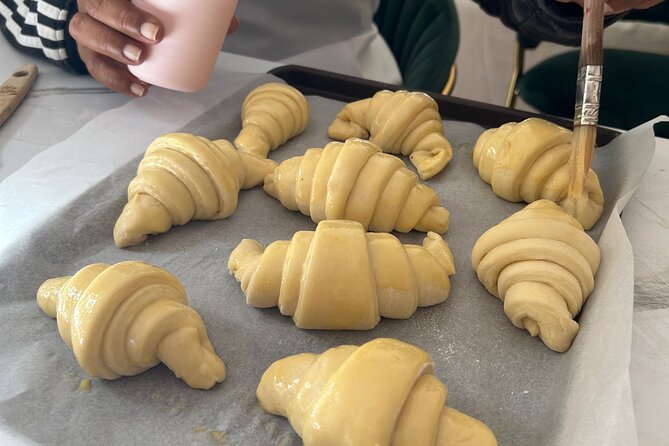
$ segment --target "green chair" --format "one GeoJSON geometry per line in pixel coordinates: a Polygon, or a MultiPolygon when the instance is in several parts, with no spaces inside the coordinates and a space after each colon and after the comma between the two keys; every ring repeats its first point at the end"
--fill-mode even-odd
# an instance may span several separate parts
{"type": "MultiPolygon", "coordinates": [[[[669,57],[655,54],[608,49],[604,53],[604,69],[602,83],[599,120],[601,124],[622,129],[630,129],[659,115],[669,113],[669,57]]],[[[545,113],[566,117],[573,116],[574,111],[576,74],[578,67],[579,52],[570,51],[543,61],[523,76],[518,86],[519,95],[529,104],[545,113]]]]}
{"type": "MultiPolygon", "coordinates": [[[[669,56],[636,51],[604,49],[604,68],[601,95],[601,103],[599,119],[600,124],[623,129],[629,129],[661,114],[669,114],[669,56]]],[[[576,78],[579,54],[578,50],[570,51],[545,60],[523,74],[524,51],[539,44],[518,36],[514,74],[507,98],[507,106],[513,106],[516,96],[522,97],[525,102],[544,113],[568,118],[573,117],[574,110],[576,78]]],[[[632,20],[665,23],[669,23],[669,2],[664,2],[650,9],[633,11],[626,16],[626,20],[632,20]]],[[[655,127],[657,136],[669,137],[669,125],[660,124],[655,127]]]]}
{"type": "Polygon", "coordinates": [[[394,54],[403,77],[403,85],[407,88],[449,94],[453,87],[455,79],[455,68],[454,64],[459,42],[459,27],[457,13],[452,0],[381,0],[379,8],[374,17],[374,21],[394,54]]]}

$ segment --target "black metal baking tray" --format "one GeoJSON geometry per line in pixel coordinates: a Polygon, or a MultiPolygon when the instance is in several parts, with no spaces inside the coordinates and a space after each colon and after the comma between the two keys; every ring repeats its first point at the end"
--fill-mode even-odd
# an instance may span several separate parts
{"type": "MultiPolygon", "coordinates": [[[[273,69],[268,73],[280,78],[300,91],[304,94],[317,95],[336,100],[350,102],[370,97],[379,90],[387,89],[393,91],[401,89],[401,86],[374,81],[297,65],[287,65],[273,69]]],[[[459,120],[476,123],[485,127],[497,127],[507,122],[520,121],[530,117],[539,117],[570,129],[574,126],[571,120],[559,117],[523,111],[460,98],[452,97],[426,91],[438,103],[441,116],[445,119],[459,120]]],[[[597,144],[602,147],[621,133],[608,128],[598,127],[597,144]]]]}

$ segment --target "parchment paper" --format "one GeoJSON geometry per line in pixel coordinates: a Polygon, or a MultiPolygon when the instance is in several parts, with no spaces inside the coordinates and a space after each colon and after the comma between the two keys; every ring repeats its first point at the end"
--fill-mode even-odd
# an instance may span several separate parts
{"type": "MultiPolygon", "coordinates": [[[[637,444],[628,377],[633,297],[633,266],[631,249],[618,215],[648,166],[655,145],[650,124],[632,131],[599,150],[594,165],[600,176],[607,201],[605,214],[591,233],[599,242],[603,258],[595,289],[579,318],[582,328],[571,349],[565,354],[553,353],[537,339],[514,327],[504,314],[501,302],[486,292],[469,266],[471,249],[478,237],[487,229],[524,205],[501,200],[478,176],[471,163],[470,148],[483,129],[475,124],[448,121],[444,124],[456,154],[444,172],[428,182],[451,212],[451,226],[445,237],[454,252],[457,271],[449,299],[441,305],[420,309],[408,321],[384,320],[374,330],[359,332],[304,331],[276,309],[257,309],[247,306],[238,283],[227,273],[227,256],[242,238],[255,238],[265,245],[277,239],[290,239],[294,231],[316,227],[306,216],[287,210],[259,188],[241,193],[237,212],[227,220],[191,223],[150,239],[144,245],[122,250],[114,246],[111,230],[126,200],[125,191],[136,170],[140,156],[117,169],[66,206],[57,209],[44,224],[11,242],[0,260],[0,402],[1,438],[4,442],[78,444],[176,444],[285,445],[301,443],[285,419],[266,414],[258,406],[254,391],[264,370],[276,359],[305,351],[318,352],[343,343],[360,344],[377,337],[393,337],[417,345],[433,355],[437,374],[449,387],[448,405],[483,420],[496,434],[500,445],[637,444]],[[115,262],[134,259],[145,261],[169,270],[183,282],[193,306],[204,319],[212,345],[228,366],[227,380],[209,391],[191,390],[162,364],[138,376],[109,381],[94,380],[90,393],[77,390],[81,379],[86,377],[69,348],[60,340],[55,321],[43,314],[35,302],[36,289],[46,278],[71,274],[91,262],[115,262]]],[[[239,129],[239,113],[244,95],[254,86],[274,79],[267,75],[256,80],[180,129],[209,137],[234,139],[239,129]]],[[[311,118],[306,132],[270,155],[278,161],[303,153],[307,147],[322,147],[327,141],[326,128],[343,103],[310,96],[311,118]]],[[[123,130],[141,154],[154,126],[137,126],[123,130]]],[[[72,139],[106,144],[96,136],[100,130],[94,121],[72,139]]],[[[424,233],[398,234],[403,243],[421,243],[424,233]]],[[[69,167],[72,176],[86,163],[69,167]]],[[[193,109],[186,99],[183,110],[193,109]]],[[[142,120],[141,112],[129,117],[142,120]]]]}

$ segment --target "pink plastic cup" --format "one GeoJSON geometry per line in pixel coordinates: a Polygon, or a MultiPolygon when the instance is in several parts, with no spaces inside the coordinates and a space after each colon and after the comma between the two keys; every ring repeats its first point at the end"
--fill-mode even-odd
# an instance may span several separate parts
{"type": "Polygon", "coordinates": [[[144,62],[137,66],[129,66],[130,72],[147,83],[174,90],[188,92],[198,91],[205,87],[210,77],[219,54],[237,5],[237,0],[132,0],[133,4],[157,17],[164,24],[165,38],[158,45],[146,45],[148,53],[144,62]]]}

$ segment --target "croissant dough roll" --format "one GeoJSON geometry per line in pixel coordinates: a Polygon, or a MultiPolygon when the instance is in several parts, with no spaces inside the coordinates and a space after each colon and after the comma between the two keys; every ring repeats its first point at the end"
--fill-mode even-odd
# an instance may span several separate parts
{"type": "Polygon", "coordinates": [[[226,218],[236,210],[239,188],[250,188],[260,183],[266,174],[272,171],[276,165],[274,161],[262,159],[239,152],[226,140],[211,141],[206,138],[184,133],[173,133],[161,136],[150,144],[138,168],[137,175],[131,182],[128,189],[128,201],[114,226],[114,239],[117,247],[125,247],[141,243],[151,234],[165,233],[174,225],[182,225],[191,220],[212,220],[226,218]]]}
{"type": "Polygon", "coordinates": [[[475,244],[472,254],[472,265],[480,280],[489,292],[504,301],[504,312],[516,327],[528,330],[532,336],[539,336],[546,345],[553,350],[563,352],[569,348],[579,329],[578,323],[573,320],[594,288],[594,279],[600,263],[600,251],[598,245],[585,233],[581,224],[550,200],[537,200],[484,233],[475,244]]]}
{"type": "Polygon", "coordinates": [[[229,271],[240,282],[248,304],[258,308],[279,307],[282,314],[292,316],[298,328],[315,329],[341,329],[360,330],[371,329],[379,323],[381,317],[408,319],[418,307],[434,305],[445,301],[450,291],[449,275],[456,273],[451,252],[445,241],[435,233],[428,233],[422,246],[401,244],[399,240],[390,234],[366,233],[359,222],[336,220],[320,222],[316,231],[298,231],[290,241],[276,241],[263,250],[257,241],[245,239],[232,251],[228,264],[229,271]]]}
{"type": "Polygon", "coordinates": [[[516,202],[523,201],[530,203],[540,199],[548,199],[559,204],[576,218],[586,229],[590,229],[597,221],[602,214],[604,201],[603,193],[596,173],[591,168],[586,179],[585,192],[587,199],[579,200],[580,207],[568,206],[567,197],[569,181],[569,168],[568,164],[571,148],[572,132],[562,127],[538,118],[529,118],[521,122],[505,124],[498,128],[488,130],[479,137],[473,151],[473,162],[483,180],[491,185],[495,194],[509,201],[516,202]]]}
{"type": "Polygon", "coordinates": [[[234,142],[235,146],[242,152],[249,153],[261,158],[267,158],[270,151],[275,149],[287,141],[303,132],[307,126],[309,115],[309,107],[306,98],[296,89],[288,85],[280,83],[268,83],[256,88],[249,93],[242,106],[242,130],[234,142]]]}
{"type": "Polygon", "coordinates": [[[429,187],[420,183],[416,175],[408,169],[400,159],[384,153],[372,142],[352,137],[344,143],[332,142],[323,149],[308,149],[303,156],[293,157],[281,163],[273,172],[265,177],[263,189],[290,210],[298,210],[317,223],[324,220],[344,219],[358,221],[367,229],[380,232],[408,232],[414,229],[425,232],[431,231],[442,233],[447,232],[450,216],[448,210],[440,206],[437,194],[429,187]]]}
{"type": "Polygon", "coordinates": [[[111,265],[96,263],[85,267],[72,276],[49,279],[42,284],[37,293],[38,304],[47,315],[57,319],[58,330],[65,343],[72,348],[80,366],[92,376],[110,380],[141,373],[162,361],[180,378],[193,388],[208,389],[225,379],[226,373],[224,363],[213,350],[201,318],[188,304],[187,296],[181,284],[173,275],[157,267],[141,262],[128,261],[111,265]]]}
{"type": "Polygon", "coordinates": [[[338,114],[328,129],[328,134],[332,139],[343,140],[353,137],[368,138],[382,149],[385,153],[408,155],[423,180],[430,179],[444,168],[452,158],[452,148],[445,136],[440,114],[436,102],[427,94],[419,92],[398,91],[394,92],[384,90],[376,93],[373,97],[347,104],[338,114]]]}
{"type": "Polygon", "coordinates": [[[449,407],[444,406],[447,398],[447,388],[434,374],[434,362],[426,352],[412,345],[394,339],[378,338],[360,346],[344,345],[327,350],[320,354],[305,353],[287,357],[274,362],[263,375],[255,393],[263,409],[272,414],[286,417],[306,446],[353,446],[366,445],[421,446],[497,446],[496,437],[484,423],[449,407]]]}

